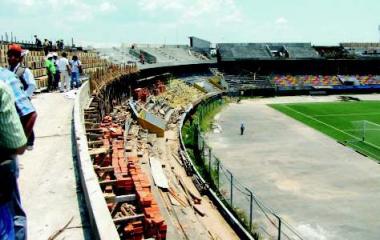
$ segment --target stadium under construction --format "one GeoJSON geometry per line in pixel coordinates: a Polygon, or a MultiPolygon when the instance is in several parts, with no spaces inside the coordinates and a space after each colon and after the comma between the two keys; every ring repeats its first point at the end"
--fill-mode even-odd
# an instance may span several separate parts
{"type": "MultiPolygon", "coordinates": [[[[373,156],[344,142],[350,138],[334,139],[322,129],[333,129],[339,134],[351,134],[356,139],[352,125],[341,127],[321,118],[330,118],[352,116],[360,112],[308,112],[305,106],[292,106],[296,103],[335,102],[361,100],[365,102],[380,101],[380,43],[343,43],[336,46],[313,46],[309,43],[217,43],[213,49],[211,42],[191,36],[189,45],[171,45],[125,44],[118,48],[102,48],[89,50],[67,49],[70,55],[77,54],[82,61],[87,77],[81,87],[73,96],[74,102],[72,142],[74,146],[75,164],[85,207],[90,223],[90,238],[101,239],[375,239],[380,233],[378,226],[380,191],[377,183],[380,179],[380,170],[376,152],[373,156]],[[245,135],[240,135],[239,128],[242,121],[246,127],[245,135]],[[307,125],[310,120],[321,126],[307,125]],[[281,108],[271,104],[288,104],[281,108]]],[[[30,67],[37,78],[39,97],[43,96],[47,83],[42,50],[20,43],[31,52],[25,59],[25,64],[30,67]]],[[[0,65],[6,65],[6,51],[9,43],[3,42],[1,46],[0,65]]],[[[363,114],[362,120],[371,120],[377,126],[377,118],[365,119],[365,115],[380,115],[376,107],[363,114]]],[[[372,152],[380,149],[380,144],[363,142],[374,145],[372,152]]]]}

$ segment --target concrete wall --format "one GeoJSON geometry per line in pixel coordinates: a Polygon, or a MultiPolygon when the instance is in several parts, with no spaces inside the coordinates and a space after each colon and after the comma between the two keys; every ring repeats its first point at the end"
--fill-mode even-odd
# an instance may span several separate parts
{"type": "Polygon", "coordinates": [[[89,82],[87,81],[81,87],[75,100],[74,111],[73,110],[75,138],[77,147],[78,164],[82,187],[84,194],[90,220],[92,231],[96,239],[103,240],[110,239],[115,240],[119,239],[118,233],[116,229],[108,209],[96,175],[93,166],[89,153],[87,140],[84,125],[84,117],[83,110],[88,106],[90,98],[90,93],[89,82]]]}
{"type": "Polygon", "coordinates": [[[206,53],[210,51],[211,46],[211,42],[195,37],[190,37],[190,47],[191,47],[197,50],[201,50],[202,52],[206,52],[206,53]]]}

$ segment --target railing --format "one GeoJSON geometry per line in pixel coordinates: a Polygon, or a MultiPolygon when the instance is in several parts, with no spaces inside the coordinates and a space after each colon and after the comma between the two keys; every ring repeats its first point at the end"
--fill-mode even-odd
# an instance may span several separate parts
{"type": "Polygon", "coordinates": [[[190,131],[195,135],[186,137],[188,141],[185,140],[189,147],[188,149],[193,149],[193,160],[194,164],[203,177],[209,184],[226,206],[231,209],[239,220],[252,235],[256,239],[274,239],[301,240],[303,239],[297,231],[269,208],[254,194],[254,191],[245,186],[230,170],[226,168],[218,158],[213,154],[212,149],[206,142],[204,135],[201,130],[200,125],[208,114],[216,108],[224,104],[222,99],[212,98],[211,100],[200,104],[197,108],[196,112],[193,116],[192,124],[188,123],[186,127],[189,129],[185,134],[189,135],[190,131]]]}

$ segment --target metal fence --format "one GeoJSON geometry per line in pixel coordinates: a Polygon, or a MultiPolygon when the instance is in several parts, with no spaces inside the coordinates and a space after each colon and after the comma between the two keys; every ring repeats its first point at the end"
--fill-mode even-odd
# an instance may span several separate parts
{"type": "Polygon", "coordinates": [[[198,106],[196,115],[199,121],[193,121],[193,127],[198,128],[198,131],[194,131],[194,138],[196,142],[195,146],[194,153],[198,153],[197,160],[197,165],[201,167],[201,172],[208,181],[210,185],[219,195],[224,202],[235,214],[238,218],[252,234],[255,239],[272,239],[299,240],[303,239],[295,230],[295,229],[286,222],[269,208],[264,205],[254,193],[253,191],[242,184],[236,176],[229,171],[213,153],[211,147],[206,142],[199,125],[207,114],[212,111],[217,107],[223,104],[223,99],[214,99],[198,106]]]}

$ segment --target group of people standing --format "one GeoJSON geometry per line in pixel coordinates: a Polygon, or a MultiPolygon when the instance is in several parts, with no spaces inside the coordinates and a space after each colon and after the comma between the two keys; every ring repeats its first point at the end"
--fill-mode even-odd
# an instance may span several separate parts
{"type": "Polygon", "coordinates": [[[30,70],[21,65],[24,57],[28,52],[22,49],[19,45],[14,44],[9,47],[7,54],[9,66],[8,69],[0,67],[0,239],[11,239],[24,240],[27,238],[26,223],[26,214],[22,207],[17,181],[19,173],[18,162],[18,156],[24,153],[25,149],[32,150],[34,139],[33,128],[37,118],[37,114],[35,109],[31,102],[31,98],[36,86],[33,76],[30,70]]]}
{"type": "Polygon", "coordinates": [[[45,66],[47,71],[48,79],[48,91],[60,90],[60,92],[68,91],[74,88],[78,88],[81,84],[80,79],[80,74],[82,74],[82,67],[81,62],[75,54],[70,61],[67,58],[67,53],[63,51],[59,59],[57,53],[49,53],[46,57],[45,66]]]}
{"type": "MultiPolygon", "coordinates": [[[[26,215],[21,204],[20,194],[17,181],[19,173],[18,160],[18,155],[23,154],[26,149],[32,150],[34,143],[34,135],[33,128],[37,118],[37,113],[31,101],[31,97],[36,89],[36,83],[31,70],[23,65],[24,57],[28,54],[29,50],[25,50],[19,45],[13,44],[9,46],[7,54],[9,67],[7,68],[0,67],[0,240],[9,239],[23,240],[27,239],[26,219],[26,215]]],[[[48,90],[51,91],[60,87],[60,92],[69,91],[71,88],[80,86],[81,63],[77,56],[73,56],[71,62],[67,58],[67,53],[63,52],[59,58],[57,53],[48,53],[46,57],[45,65],[48,75],[48,90]]]]}
{"type": "Polygon", "coordinates": [[[56,41],[55,45],[53,47],[53,42],[48,40],[49,39],[44,39],[44,40],[43,44],[42,41],[36,36],[38,35],[34,35],[35,41],[35,46],[39,49],[43,48],[45,55],[47,55],[49,51],[57,50],[61,50],[61,52],[64,48],[64,41],[61,39],[56,41]]]}

